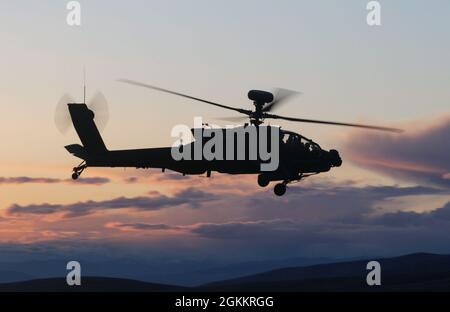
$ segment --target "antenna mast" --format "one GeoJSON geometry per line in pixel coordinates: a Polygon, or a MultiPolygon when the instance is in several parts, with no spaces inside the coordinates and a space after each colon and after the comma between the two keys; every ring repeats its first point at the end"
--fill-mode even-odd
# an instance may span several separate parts
{"type": "Polygon", "coordinates": [[[83,82],[84,80],[83,85],[83,103],[86,104],[86,71],[84,66],[83,71],[83,82]]]}

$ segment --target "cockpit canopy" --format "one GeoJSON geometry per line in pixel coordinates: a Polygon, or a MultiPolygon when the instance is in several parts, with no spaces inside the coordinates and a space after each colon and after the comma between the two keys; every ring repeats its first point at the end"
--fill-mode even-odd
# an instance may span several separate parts
{"type": "Polygon", "coordinates": [[[300,147],[305,150],[308,151],[321,150],[320,146],[316,143],[311,140],[296,133],[289,131],[282,130],[284,131],[281,134],[281,142],[290,147],[300,147]]]}

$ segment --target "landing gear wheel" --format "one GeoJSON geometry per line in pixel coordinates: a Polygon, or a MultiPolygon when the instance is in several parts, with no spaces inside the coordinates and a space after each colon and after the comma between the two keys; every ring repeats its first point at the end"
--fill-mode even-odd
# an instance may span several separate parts
{"type": "Polygon", "coordinates": [[[285,194],[286,190],[286,185],[283,183],[279,183],[275,185],[274,189],[274,193],[278,196],[283,196],[285,194]]]}
{"type": "Polygon", "coordinates": [[[87,167],[86,163],[84,161],[78,166],[73,168],[72,178],[73,180],[77,180],[80,176],[81,174],[87,167]]]}
{"type": "Polygon", "coordinates": [[[266,175],[260,174],[257,181],[259,186],[261,187],[265,187],[269,185],[270,181],[268,177],[266,175]]]}

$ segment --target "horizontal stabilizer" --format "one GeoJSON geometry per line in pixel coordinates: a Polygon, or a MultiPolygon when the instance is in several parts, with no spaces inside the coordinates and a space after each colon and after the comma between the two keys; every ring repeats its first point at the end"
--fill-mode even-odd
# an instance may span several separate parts
{"type": "Polygon", "coordinates": [[[86,153],[84,147],[78,144],[73,144],[65,146],[66,150],[73,155],[82,159],[86,159],[86,153]]]}

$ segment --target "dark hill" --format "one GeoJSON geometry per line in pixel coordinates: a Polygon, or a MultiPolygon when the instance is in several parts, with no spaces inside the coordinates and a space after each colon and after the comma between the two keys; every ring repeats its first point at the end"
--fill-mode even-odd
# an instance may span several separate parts
{"type": "Polygon", "coordinates": [[[450,291],[450,255],[441,255],[419,253],[399,257],[374,259],[279,269],[234,279],[215,282],[191,288],[150,283],[127,279],[95,277],[82,277],[82,287],[68,287],[64,278],[41,279],[5,284],[0,284],[0,291],[123,291],[127,292],[204,291],[269,291],[273,292],[280,291],[450,291]],[[367,274],[366,265],[370,260],[375,260],[381,263],[381,274],[382,286],[367,287],[366,278],[367,274]]]}
{"type": "Polygon", "coordinates": [[[450,290],[450,255],[441,255],[421,253],[417,253],[399,257],[374,259],[337,263],[279,269],[249,276],[206,284],[201,288],[207,290],[240,290],[251,289],[257,291],[279,290],[284,291],[342,291],[387,290],[450,290]],[[377,260],[381,265],[382,286],[378,287],[368,287],[366,283],[367,270],[366,265],[371,260],[377,260]]]}
{"type": "Polygon", "coordinates": [[[78,291],[91,292],[95,291],[104,292],[155,292],[178,291],[186,290],[184,287],[150,283],[135,280],[115,278],[95,277],[86,277],[82,278],[82,285],[78,286],[67,286],[65,277],[58,278],[40,279],[27,281],[10,283],[0,284],[0,291],[15,292],[61,292],[78,291]]]}

